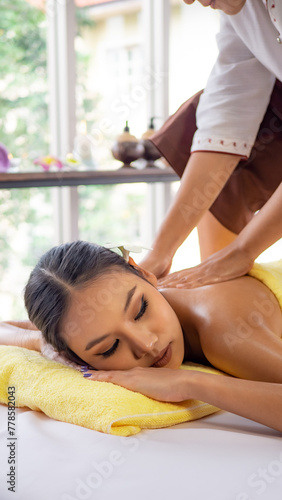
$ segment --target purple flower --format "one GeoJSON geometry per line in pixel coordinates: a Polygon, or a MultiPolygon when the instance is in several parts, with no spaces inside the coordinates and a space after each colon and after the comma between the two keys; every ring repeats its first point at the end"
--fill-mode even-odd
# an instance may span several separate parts
{"type": "Polygon", "coordinates": [[[5,172],[8,170],[10,163],[10,161],[8,157],[8,152],[4,145],[0,143],[0,171],[5,172]]]}

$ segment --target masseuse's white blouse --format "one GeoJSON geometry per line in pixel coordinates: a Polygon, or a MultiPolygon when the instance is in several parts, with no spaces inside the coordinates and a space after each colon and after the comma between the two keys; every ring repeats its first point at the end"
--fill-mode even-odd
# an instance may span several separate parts
{"type": "Polygon", "coordinates": [[[213,151],[237,154],[248,157],[253,145],[261,122],[264,116],[276,78],[282,81],[282,0],[246,0],[244,7],[237,15],[231,16],[221,13],[220,29],[217,39],[219,55],[208,80],[205,90],[201,97],[197,110],[197,130],[194,137],[191,151],[213,151]]]}

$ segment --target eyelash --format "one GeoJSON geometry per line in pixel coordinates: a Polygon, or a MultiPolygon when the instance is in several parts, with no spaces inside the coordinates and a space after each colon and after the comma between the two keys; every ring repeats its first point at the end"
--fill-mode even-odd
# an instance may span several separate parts
{"type": "MultiPolygon", "coordinates": [[[[146,311],[148,306],[148,302],[144,297],[144,295],[142,295],[142,301],[140,309],[137,315],[134,319],[136,321],[137,321],[143,316],[146,311]]],[[[102,353],[98,355],[104,357],[102,358],[107,358],[115,353],[119,343],[119,339],[117,339],[114,343],[112,347],[107,351],[103,353],[102,353]]]]}
{"type": "Polygon", "coordinates": [[[146,311],[148,306],[148,302],[144,297],[144,295],[142,295],[141,307],[137,315],[134,319],[136,321],[137,321],[143,316],[146,311]]]}

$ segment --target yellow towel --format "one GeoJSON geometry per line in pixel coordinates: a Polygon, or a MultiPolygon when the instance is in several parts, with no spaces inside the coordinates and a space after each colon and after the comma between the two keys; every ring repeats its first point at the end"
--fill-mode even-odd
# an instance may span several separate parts
{"type": "MultiPolygon", "coordinates": [[[[143,395],[110,383],[85,380],[78,370],[67,367],[57,362],[46,359],[37,352],[18,347],[8,346],[0,346],[0,403],[8,404],[8,387],[15,387],[16,406],[29,408],[36,411],[41,411],[51,418],[85,427],[102,432],[116,435],[125,436],[136,434],[143,428],[161,428],[191,420],[197,419],[218,411],[218,409],[206,403],[194,400],[185,401],[179,404],[164,403],[149,398],[143,395]]],[[[222,372],[197,365],[190,364],[180,367],[186,369],[199,370],[218,374],[222,372]]]]}
{"type": "Polygon", "coordinates": [[[253,277],[257,279],[266,285],[273,293],[276,297],[282,310],[282,259],[278,261],[271,263],[262,263],[264,264],[255,263],[251,270],[248,274],[253,277]]]}

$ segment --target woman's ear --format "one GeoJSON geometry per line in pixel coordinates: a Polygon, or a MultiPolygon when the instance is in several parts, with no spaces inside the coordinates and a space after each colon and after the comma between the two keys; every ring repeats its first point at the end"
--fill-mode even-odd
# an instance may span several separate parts
{"type": "Polygon", "coordinates": [[[143,277],[155,287],[157,287],[157,279],[155,275],[149,271],[148,271],[145,269],[136,264],[134,260],[129,255],[129,258],[128,263],[133,266],[141,273],[143,277]]]}

